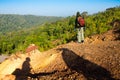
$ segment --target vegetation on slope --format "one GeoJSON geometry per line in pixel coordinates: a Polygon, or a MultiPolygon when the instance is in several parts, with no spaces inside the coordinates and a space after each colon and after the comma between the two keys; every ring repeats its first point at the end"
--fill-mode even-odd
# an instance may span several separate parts
{"type": "MultiPolygon", "coordinates": [[[[12,53],[16,51],[26,51],[24,50],[29,44],[33,43],[39,46],[40,51],[43,51],[54,47],[61,44],[67,43],[72,40],[75,41],[76,39],[76,32],[74,28],[74,26],[75,16],[71,16],[73,17],[69,17],[65,18],[65,19],[50,23],[47,23],[43,25],[38,26],[35,28],[28,29],[24,30],[21,30],[17,32],[13,31],[14,32],[3,34],[5,35],[0,36],[0,53],[12,53]]],[[[112,8],[106,9],[106,11],[91,15],[87,15],[87,12],[82,13],[82,15],[84,15],[86,23],[86,27],[85,34],[86,37],[89,36],[96,34],[100,34],[107,31],[107,30],[111,29],[111,26],[109,24],[113,21],[117,19],[120,19],[120,7],[116,7],[112,8]]]]}
{"type": "Polygon", "coordinates": [[[28,28],[40,25],[46,22],[53,22],[62,18],[63,17],[52,17],[48,16],[50,17],[46,16],[41,16],[27,15],[20,15],[6,14],[0,14],[0,33],[4,33],[8,32],[15,31],[28,28]]]}

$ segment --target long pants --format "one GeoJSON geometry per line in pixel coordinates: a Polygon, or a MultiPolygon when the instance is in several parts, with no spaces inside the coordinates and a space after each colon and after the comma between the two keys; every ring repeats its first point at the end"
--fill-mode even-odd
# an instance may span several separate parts
{"type": "Polygon", "coordinates": [[[77,36],[78,42],[83,42],[84,40],[84,27],[80,27],[82,28],[77,28],[77,36]]]}

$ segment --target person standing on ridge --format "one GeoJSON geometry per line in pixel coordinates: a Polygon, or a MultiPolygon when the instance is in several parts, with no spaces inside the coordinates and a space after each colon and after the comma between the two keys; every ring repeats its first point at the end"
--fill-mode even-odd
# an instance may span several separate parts
{"type": "Polygon", "coordinates": [[[80,14],[78,11],[76,14],[75,27],[76,30],[77,28],[77,39],[79,43],[84,42],[84,31],[85,23],[84,19],[80,14]]]}

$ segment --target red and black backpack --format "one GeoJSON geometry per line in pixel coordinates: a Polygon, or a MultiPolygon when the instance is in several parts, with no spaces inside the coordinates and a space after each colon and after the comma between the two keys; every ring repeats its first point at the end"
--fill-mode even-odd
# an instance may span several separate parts
{"type": "Polygon", "coordinates": [[[81,27],[85,27],[85,23],[84,19],[80,16],[79,18],[78,16],[78,20],[77,18],[78,23],[81,27]]]}

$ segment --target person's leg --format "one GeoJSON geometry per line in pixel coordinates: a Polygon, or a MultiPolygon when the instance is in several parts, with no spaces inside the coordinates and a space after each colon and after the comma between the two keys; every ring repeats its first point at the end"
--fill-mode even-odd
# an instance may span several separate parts
{"type": "Polygon", "coordinates": [[[79,44],[81,41],[81,28],[77,28],[77,37],[79,44]]]}
{"type": "Polygon", "coordinates": [[[81,41],[84,42],[84,27],[81,27],[81,41]]]}

